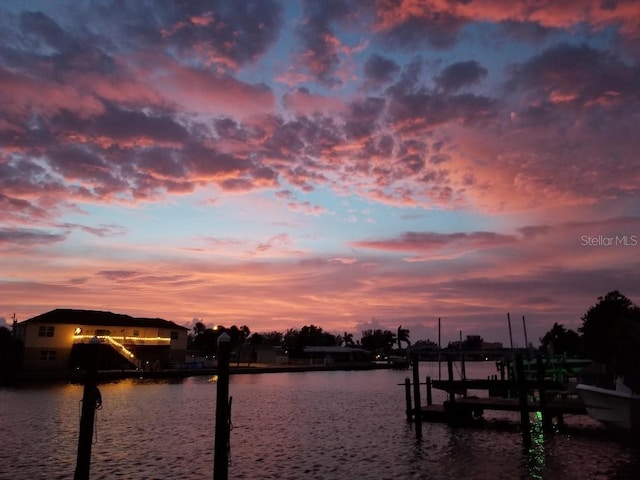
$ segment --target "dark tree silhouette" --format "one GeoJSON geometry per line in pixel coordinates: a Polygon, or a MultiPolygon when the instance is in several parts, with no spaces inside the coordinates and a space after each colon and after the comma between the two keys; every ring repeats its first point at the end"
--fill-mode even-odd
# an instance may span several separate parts
{"type": "Polygon", "coordinates": [[[376,329],[374,330],[369,329],[362,332],[361,345],[364,348],[372,352],[378,352],[389,353],[393,344],[396,342],[396,337],[391,331],[387,330],[376,329]]]}
{"type": "Polygon", "coordinates": [[[353,334],[345,332],[344,333],[343,339],[345,346],[354,347],[353,334]]]}
{"type": "Polygon", "coordinates": [[[2,326],[0,329],[0,385],[11,384],[16,378],[17,373],[20,371],[22,362],[23,352],[23,343],[15,338],[9,328],[2,326]]]}
{"type": "Polygon", "coordinates": [[[402,343],[406,343],[408,349],[411,345],[411,343],[409,338],[410,336],[410,331],[407,329],[403,329],[401,325],[398,328],[397,332],[396,341],[398,346],[398,350],[402,348],[402,343]]]}
{"type": "Polygon", "coordinates": [[[205,356],[211,356],[217,354],[217,340],[218,336],[221,331],[210,328],[206,328],[192,338],[189,347],[192,350],[198,351],[205,356]]]}
{"type": "Polygon", "coordinates": [[[203,334],[207,327],[202,322],[198,321],[193,325],[193,331],[188,333],[187,339],[188,343],[188,349],[198,350],[200,349],[193,346],[197,337],[202,334],[203,334]]]}
{"type": "Polygon", "coordinates": [[[275,331],[271,331],[269,332],[260,332],[259,334],[262,338],[262,344],[272,346],[281,346],[283,342],[284,336],[283,332],[275,331]]]}
{"type": "Polygon", "coordinates": [[[550,330],[540,339],[541,345],[540,350],[554,354],[565,354],[570,357],[574,357],[581,354],[582,344],[581,338],[577,332],[572,330],[567,330],[563,325],[556,322],[550,330]]]}
{"type": "Polygon", "coordinates": [[[590,308],[582,318],[583,324],[579,330],[582,334],[585,356],[604,365],[609,376],[622,375],[628,385],[636,391],[640,391],[640,373],[637,367],[640,363],[640,309],[618,291],[613,291],[602,297],[598,298],[599,302],[590,308]]]}
{"type": "Polygon", "coordinates": [[[236,350],[236,365],[239,366],[240,362],[241,354],[246,341],[249,337],[251,333],[249,328],[245,325],[238,327],[235,324],[225,331],[230,336],[231,342],[231,348],[236,350]]]}
{"type": "Polygon", "coordinates": [[[289,350],[289,354],[293,357],[301,357],[305,346],[337,346],[337,338],[332,334],[323,331],[323,329],[314,325],[309,326],[303,326],[300,330],[294,329],[289,329],[284,336],[284,342],[289,350]]]}
{"type": "Polygon", "coordinates": [[[196,322],[193,328],[193,332],[194,336],[196,336],[202,333],[206,330],[206,327],[203,322],[197,321],[199,322],[196,322]]]}
{"type": "Polygon", "coordinates": [[[249,359],[247,366],[250,366],[254,360],[256,355],[256,348],[264,343],[264,337],[259,333],[253,333],[249,339],[249,343],[251,347],[251,351],[249,359]]]}

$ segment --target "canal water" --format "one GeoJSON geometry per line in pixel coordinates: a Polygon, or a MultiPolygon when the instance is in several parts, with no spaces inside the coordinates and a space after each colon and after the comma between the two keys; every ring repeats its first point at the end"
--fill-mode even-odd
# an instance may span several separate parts
{"type": "MultiPolygon", "coordinates": [[[[232,415],[229,479],[439,479],[640,479],[638,446],[617,439],[588,417],[566,417],[567,430],[544,440],[534,414],[532,448],[524,451],[517,425],[518,416],[507,413],[488,414],[486,428],[457,428],[441,424],[424,424],[422,441],[416,440],[412,426],[405,420],[405,396],[402,384],[410,371],[376,370],[235,375],[231,377],[232,415]]],[[[169,381],[126,380],[100,385],[104,405],[97,415],[91,467],[91,479],[212,479],[216,383],[207,376],[169,381]]],[[[0,479],[72,479],[75,468],[82,387],[71,383],[43,386],[0,389],[0,479]]],[[[485,378],[496,371],[492,362],[466,364],[467,378],[485,378]]],[[[439,377],[437,364],[421,363],[421,377],[439,377]]],[[[443,401],[443,392],[434,391],[434,402],[443,401]]]]}

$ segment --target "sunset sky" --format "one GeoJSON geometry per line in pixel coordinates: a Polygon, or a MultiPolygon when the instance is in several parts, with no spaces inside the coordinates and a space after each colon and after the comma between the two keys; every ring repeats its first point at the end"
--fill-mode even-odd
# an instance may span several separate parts
{"type": "Polygon", "coordinates": [[[27,319],[56,308],[94,309],[147,317],[161,317],[189,327],[198,319],[208,325],[248,325],[253,333],[316,325],[332,333],[352,332],[357,340],[364,328],[409,328],[412,341],[437,338],[437,318],[442,317],[444,343],[470,333],[508,343],[507,312],[511,313],[515,344],[524,345],[521,316],[526,315],[529,338],[535,345],[555,321],[576,329],[588,308],[614,289],[640,304],[640,3],[636,0],[540,0],[216,1],[14,1],[0,5],[0,323],[27,319]]]}

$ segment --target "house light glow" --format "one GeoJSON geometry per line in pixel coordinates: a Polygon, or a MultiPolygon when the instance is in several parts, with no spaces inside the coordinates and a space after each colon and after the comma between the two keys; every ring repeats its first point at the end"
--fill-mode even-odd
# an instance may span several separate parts
{"type": "MultiPolygon", "coordinates": [[[[171,337],[145,337],[123,336],[99,335],[97,337],[100,339],[111,339],[123,341],[126,339],[131,341],[133,343],[141,343],[145,341],[156,342],[162,342],[171,343],[171,337]]],[[[74,334],[74,340],[78,340],[91,339],[97,336],[95,335],[78,335],[74,334]]]]}
{"type": "Polygon", "coordinates": [[[118,348],[126,355],[131,358],[135,358],[135,355],[120,342],[125,340],[127,338],[138,343],[143,343],[146,341],[156,343],[164,343],[168,344],[171,342],[171,338],[167,337],[127,337],[121,336],[99,335],[89,335],[73,334],[74,341],[83,340],[89,340],[97,337],[102,342],[106,341],[118,348]]]}

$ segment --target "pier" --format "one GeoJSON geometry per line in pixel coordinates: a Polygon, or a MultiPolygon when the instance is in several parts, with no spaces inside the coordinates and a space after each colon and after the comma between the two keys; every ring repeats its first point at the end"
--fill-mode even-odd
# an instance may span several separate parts
{"type": "Polygon", "coordinates": [[[520,422],[524,445],[529,446],[531,442],[530,433],[530,412],[540,412],[542,419],[543,429],[547,432],[551,431],[554,419],[559,427],[563,425],[563,415],[587,415],[586,409],[583,403],[568,387],[568,380],[577,370],[565,367],[559,360],[553,361],[540,355],[527,357],[521,352],[515,352],[496,363],[500,375],[493,375],[486,379],[465,379],[464,358],[459,355],[445,355],[447,366],[447,379],[433,380],[428,376],[424,383],[419,382],[419,363],[416,358],[412,363],[412,381],[408,378],[404,379],[407,420],[415,423],[416,438],[422,438],[422,422],[442,422],[458,425],[467,425],[478,424],[485,411],[504,411],[520,413],[520,422]],[[447,395],[447,400],[438,405],[433,403],[432,389],[443,390],[447,395]],[[462,378],[454,380],[453,369],[454,358],[460,359],[462,378]],[[426,386],[426,404],[422,403],[420,390],[422,385],[426,386]],[[477,392],[487,392],[479,397],[477,392]]]}

